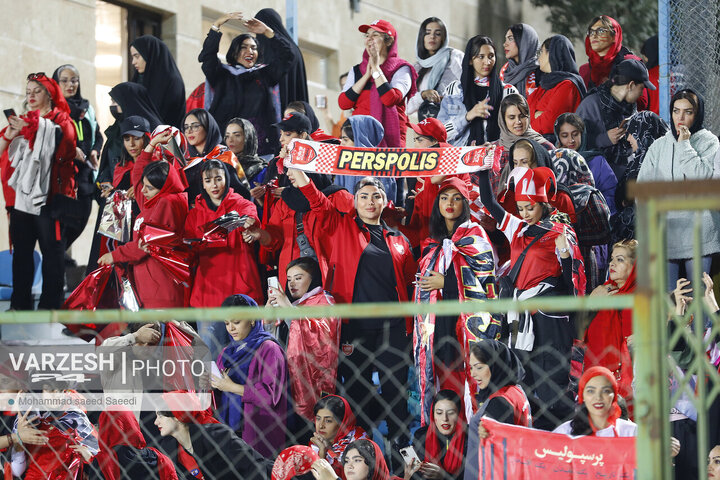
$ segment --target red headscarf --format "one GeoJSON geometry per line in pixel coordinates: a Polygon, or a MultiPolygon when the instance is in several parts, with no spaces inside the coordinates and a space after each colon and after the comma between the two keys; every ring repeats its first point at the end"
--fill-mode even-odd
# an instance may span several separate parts
{"type": "Polygon", "coordinates": [[[614,40],[605,56],[601,57],[592,49],[589,36],[586,36],[585,43],[585,49],[588,57],[590,68],[592,82],[598,87],[608,77],[613,65],[615,58],[622,48],[622,29],[619,23],[611,17],[604,15],[602,17],[611,23],[615,31],[614,40]]]}
{"type": "MultiPolygon", "coordinates": [[[[460,405],[456,405],[459,417],[452,437],[447,448],[447,452],[442,463],[442,468],[447,472],[453,475],[457,474],[463,466],[466,437],[466,423],[462,399],[460,399],[460,405]]],[[[430,421],[428,425],[425,442],[425,461],[436,464],[440,464],[439,457],[441,447],[434,416],[435,401],[432,406],[430,414],[430,421]]]]}
{"type": "MultiPolygon", "coordinates": [[[[114,447],[121,445],[142,449],[146,448],[146,442],[142,434],[137,420],[131,411],[103,411],[99,418],[99,442],[100,452],[95,456],[106,480],[119,479],[123,477],[114,447]]],[[[177,475],[174,467],[170,459],[155,448],[150,448],[156,453],[158,461],[158,472],[160,480],[177,480],[177,475]]]]}
{"type": "Polygon", "coordinates": [[[333,440],[333,444],[335,444],[348,435],[352,430],[356,428],[356,420],[354,415],[346,399],[340,396],[336,395],[328,395],[322,398],[336,397],[340,399],[344,405],[344,415],[337,432],[333,440]]]}
{"type": "Polygon", "coordinates": [[[193,392],[181,391],[174,391],[163,394],[163,399],[176,419],[183,423],[210,424],[221,423],[212,416],[212,408],[211,406],[203,410],[200,401],[193,392]]]}
{"type": "MultiPolygon", "coordinates": [[[[608,423],[613,426],[621,414],[621,410],[617,402],[618,390],[618,385],[612,373],[607,368],[599,366],[589,368],[585,371],[580,379],[578,389],[578,403],[581,404],[584,402],[583,393],[585,387],[588,381],[597,376],[603,376],[609,381],[612,387],[614,395],[611,410],[607,419],[608,423]]],[[[594,435],[597,431],[597,429],[590,418],[588,418],[588,422],[592,429],[594,435]]]]}
{"type": "MultiPolygon", "coordinates": [[[[340,396],[336,395],[327,395],[322,399],[333,397],[339,398],[343,402],[344,408],[344,413],[337,432],[334,437],[332,446],[327,450],[326,454],[330,459],[331,464],[339,477],[344,479],[344,474],[342,465],[339,461],[345,450],[349,444],[361,438],[366,438],[366,433],[362,428],[356,425],[356,420],[354,415],[347,400],[340,396]]],[[[312,441],[308,445],[313,446],[312,441]]]]}
{"type": "Polygon", "coordinates": [[[53,79],[48,77],[43,73],[36,74],[32,74],[28,77],[28,81],[34,81],[43,85],[47,90],[51,97],[54,108],[56,108],[64,112],[68,115],[70,115],[70,108],[58,84],[53,79]]]}

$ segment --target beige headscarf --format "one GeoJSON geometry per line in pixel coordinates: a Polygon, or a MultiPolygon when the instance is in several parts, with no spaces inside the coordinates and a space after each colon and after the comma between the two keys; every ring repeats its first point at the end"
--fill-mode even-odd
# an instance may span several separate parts
{"type": "Polygon", "coordinates": [[[502,105],[509,100],[521,99],[524,104],[527,111],[529,112],[529,108],[525,98],[518,94],[508,94],[503,100],[500,106],[500,111],[498,117],[498,123],[500,130],[499,143],[505,150],[509,150],[514,143],[521,139],[533,140],[543,145],[547,140],[540,134],[532,129],[530,125],[530,119],[528,119],[528,124],[527,128],[523,134],[519,136],[511,132],[507,126],[504,119],[504,115],[502,115],[502,105]]]}

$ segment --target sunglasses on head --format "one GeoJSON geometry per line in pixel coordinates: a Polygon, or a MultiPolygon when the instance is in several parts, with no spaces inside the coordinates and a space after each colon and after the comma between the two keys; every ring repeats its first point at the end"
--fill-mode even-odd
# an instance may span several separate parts
{"type": "Polygon", "coordinates": [[[47,77],[45,73],[43,72],[39,72],[37,73],[32,73],[28,75],[27,80],[33,80],[46,79],[47,77]]]}

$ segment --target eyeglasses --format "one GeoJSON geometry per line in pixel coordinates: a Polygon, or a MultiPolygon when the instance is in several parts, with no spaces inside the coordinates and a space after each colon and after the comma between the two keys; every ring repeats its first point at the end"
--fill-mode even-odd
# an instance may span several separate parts
{"type": "Polygon", "coordinates": [[[32,73],[28,75],[27,80],[33,80],[46,79],[47,77],[45,73],[43,72],[39,72],[37,73],[32,73]]]}
{"type": "Polygon", "coordinates": [[[184,125],[183,127],[183,131],[188,132],[196,131],[203,127],[201,123],[197,122],[188,125],[184,125]]]}
{"type": "Polygon", "coordinates": [[[536,52],[536,57],[540,57],[539,56],[546,51],[544,49],[543,47],[540,47],[536,52]]]}
{"type": "Polygon", "coordinates": [[[64,84],[79,84],[79,78],[75,77],[74,78],[66,79],[60,79],[59,83],[64,84]]]}
{"type": "Polygon", "coordinates": [[[590,28],[587,32],[587,36],[590,37],[602,37],[612,35],[615,33],[614,30],[607,28],[602,28],[594,29],[590,28]]]}

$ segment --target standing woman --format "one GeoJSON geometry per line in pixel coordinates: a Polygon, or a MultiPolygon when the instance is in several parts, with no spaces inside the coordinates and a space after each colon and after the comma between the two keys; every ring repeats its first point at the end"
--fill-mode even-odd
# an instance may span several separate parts
{"type": "MultiPolygon", "coordinates": [[[[257,12],[255,18],[262,22],[274,31],[276,35],[281,36],[289,43],[292,53],[292,62],[284,75],[278,83],[280,105],[278,111],[282,113],[290,102],[297,101],[308,101],[308,94],[305,65],[302,53],[283,24],[281,16],[273,8],[264,8],[257,12]]],[[[258,48],[267,56],[266,61],[272,64],[275,51],[273,45],[263,36],[257,36],[258,48]]]]}
{"type": "Polygon", "coordinates": [[[637,436],[637,425],[631,421],[620,418],[621,410],[618,404],[618,387],[617,382],[611,371],[601,366],[595,366],[584,371],[578,386],[578,406],[573,419],[562,424],[552,431],[556,433],[562,433],[573,436],[590,435],[601,437],[632,437],[637,436]]]}
{"type": "MultiPolygon", "coordinates": [[[[685,89],[676,93],[672,98],[670,106],[672,120],[671,131],[653,143],[648,150],[637,177],[638,182],[662,181],[671,182],[693,179],[712,179],[714,167],[714,159],[720,143],[715,135],[703,127],[704,117],[704,100],[693,90],[685,89]]],[[[687,211],[672,211],[667,214],[667,230],[668,286],[673,286],[680,276],[680,269],[683,264],[686,272],[685,278],[692,278],[693,269],[699,267],[705,272],[709,273],[713,254],[720,252],[720,214],[716,211],[703,210],[702,215],[701,251],[702,255],[701,266],[693,265],[693,235],[686,234],[693,231],[694,215],[687,211]]]]}
{"type": "Polygon", "coordinates": [[[499,76],[502,81],[515,86],[520,94],[527,97],[537,88],[536,79],[536,74],[538,67],[538,60],[537,55],[539,40],[537,33],[531,25],[521,23],[512,25],[506,33],[503,45],[507,61],[500,70],[499,76]]]}
{"type": "Polygon", "coordinates": [[[272,49],[274,55],[269,63],[260,63],[265,60],[259,54],[257,40],[250,34],[243,34],[234,38],[226,54],[227,64],[222,64],[217,56],[221,36],[220,27],[229,20],[242,20],[242,13],[234,12],[223,15],[212,25],[198,58],[209,85],[214,91],[211,102],[206,97],[206,103],[210,103],[209,111],[217,121],[222,132],[232,118],[239,117],[249,120],[255,127],[258,137],[258,155],[274,155],[279,149],[278,130],[272,125],[278,121],[280,114],[274,102],[272,89],[286,73],[293,60],[292,46],[289,41],[276,33],[260,20],[254,18],[243,22],[244,26],[253,34],[266,36],[268,48],[272,49]]]}
{"type": "Polygon", "coordinates": [[[533,129],[541,134],[552,136],[554,124],[557,117],[563,113],[575,111],[586,92],[584,82],[578,73],[574,49],[571,42],[565,37],[561,35],[555,35],[544,41],[539,52],[538,59],[540,71],[544,73],[540,78],[539,87],[527,99],[530,109],[530,123],[533,129]]]}
{"type": "Polygon", "coordinates": [[[441,101],[449,84],[460,79],[462,71],[463,52],[448,46],[448,36],[447,29],[443,21],[436,17],[429,17],[422,22],[418,34],[416,48],[416,63],[414,67],[417,72],[417,91],[407,102],[407,115],[418,112],[419,122],[428,116],[436,117],[438,112],[441,101]],[[426,114],[435,111],[431,116],[426,114]]]}
{"type": "MultiPolygon", "coordinates": [[[[370,177],[362,178],[355,187],[355,212],[344,215],[338,212],[330,201],[321,193],[302,171],[288,168],[288,177],[296,188],[308,199],[313,215],[326,226],[331,246],[328,250],[329,268],[333,276],[333,295],[339,303],[393,302],[408,300],[408,288],[417,269],[408,239],[381,221],[382,212],[388,201],[380,181],[370,177]]],[[[406,391],[408,368],[410,320],[401,318],[351,320],[341,328],[342,357],[339,363],[339,374],[344,380],[343,386],[356,411],[365,414],[361,421],[367,426],[386,418],[390,438],[401,444],[408,442],[406,391]],[[372,384],[373,370],[378,371],[382,392],[381,406],[374,406],[376,398],[366,387],[372,384]],[[374,418],[368,418],[368,413],[375,413],[374,418]]]]}
{"type": "MultiPolygon", "coordinates": [[[[414,297],[417,303],[433,303],[440,300],[481,301],[495,298],[495,265],[493,248],[483,228],[472,221],[470,213],[468,187],[466,182],[456,177],[448,177],[441,184],[430,215],[430,236],[422,243],[422,257],[419,262],[419,277],[414,297]]],[[[424,315],[415,317],[413,348],[420,390],[420,398],[425,422],[431,414],[430,400],[438,389],[451,389],[464,397],[466,381],[473,389],[474,383],[469,373],[469,343],[483,339],[497,339],[500,334],[500,324],[490,314],[482,312],[457,316],[446,316],[424,315]]]]}
{"type": "Polygon", "coordinates": [[[398,45],[397,32],[390,22],[383,20],[379,20],[369,25],[362,25],[357,29],[365,35],[365,46],[362,62],[351,69],[338,101],[339,107],[343,110],[353,110],[353,115],[371,115],[384,126],[385,136],[379,146],[386,147],[405,147],[407,120],[405,101],[415,95],[417,74],[414,68],[406,61],[398,57],[398,45]]]}
{"type": "Polygon", "coordinates": [[[1,169],[5,204],[10,209],[9,229],[14,247],[12,273],[13,273],[13,292],[11,297],[11,310],[31,310],[35,308],[32,295],[34,267],[33,251],[37,242],[42,254],[42,276],[44,278],[38,309],[59,309],[64,301],[65,240],[62,235],[62,223],[53,215],[53,197],[60,195],[75,199],[75,177],[77,171],[74,160],[78,155],[76,150],[76,133],[70,116],[71,111],[56,81],[46,77],[44,73],[31,74],[27,77],[26,104],[28,112],[21,117],[13,115],[8,119],[9,125],[0,132],[1,169]],[[32,177],[24,180],[33,187],[30,192],[18,192],[17,177],[21,173],[21,167],[27,167],[31,157],[38,155],[40,161],[50,166],[47,176],[36,183],[35,175],[26,168],[23,168],[32,177]],[[54,135],[38,135],[58,126],[62,137],[58,141],[54,135]],[[28,139],[32,139],[35,145],[31,148],[28,139]]]}
{"type": "MultiPolygon", "coordinates": [[[[533,169],[515,168],[509,178],[516,185],[515,198],[518,216],[509,213],[497,202],[491,190],[487,171],[479,171],[478,176],[482,204],[487,208],[510,243],[512,269],[508,275],[514,286],[513,298],[522,299],[553,295],[575,295],[585,290],[585,274],[581,256],[572,227],[551,220],[550,215],[553,209],[549,203],[556,191],[556,180],[552,171],[544,166],[533,169]]],[[[545,428],[552,427],[552,417],[561,418],[564,413],[563,394],[567,386],[570,367],[569,359],[574,334],[572,325],[567,315],[548,315],[539,310],[535,312],[508,312],[508,320],[511,330],[509,344],[517,352],[526,368],[526,384],[532,388],[528,391],[542,406],[541,417],[548,413],[550,417],[537,422],[545,428]]]]}
{"type": "Polygon", "coordinates": [[[252,123],[245,119],[237,117],[230,120],[227,125],[225,132],[224,143],[235,155],[251,187],[256,185],[262,183],[267,162],[257,155],[258,144],[256,131],[252,123]]]}
{"type": "Polygon", "coordinates": [[[173,57],[165,43],[153,35],[144,35],[132,41],[130,49],[132,64],[136,71],[131,82],[143,84],[147,89],[152,101],[159,111],[162,122],[179,128],[185,111],[185,89],[183,80],[173,57]]]}
{"type": "Polygon", "coordinates": [[[450,84],[442,101],[440,111],[437,118],[445,125],[447,132],[447,141],[455,146],[478,145],[499,139],[500,134],[498,123],[498,114],[501,100],[510,92],[517,92],[515,88],[502,82],[497,72],[495,45],[489,37],[478,35],[468,41],[465,50],[460,81],[450,84]]]}
{"type": "Polygon", "coordinates": [[[95,191],[94,170],[98,168],[100,154],[102,150],[103,140],[95,115],[95,111],[89,101],[81,96],[79,72],[73,65],[66,64],[57,68],[53,74],[53,78],[60,86],[63,94],[70,108],[70,116],[76,130],[77,140],[76,145],[83,155],[74,161],[78,171],[76,176],[77,188],[77,212],[64,225],[65,248],[69,248],[82,232],[86,225],[90,216],[93,198],[95,191]]]}
{"type": "Polygon", "coordinates": [[[194,205],[196,197],[202,192],[202,178],[201,169],[204,162],[203,158],[207,155],[218,145],[222,142],[222,133],[212,115],[204,109],[197,108],[192,110],[186,114],[182,122],[182,130],[188,141],[188,152],[191,159],[196,159],[196,161],[190,160],[184,171],[188,184],[188,198],[190,206],[194,205]]]}

